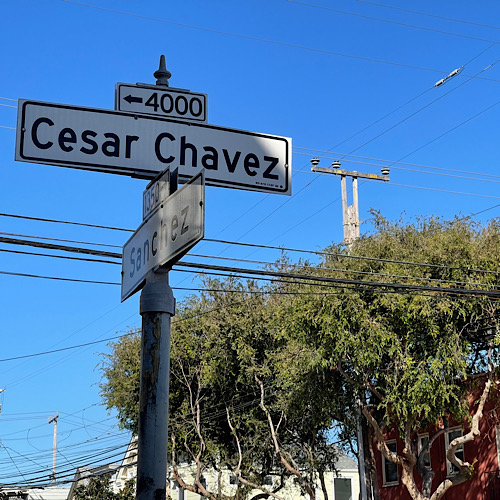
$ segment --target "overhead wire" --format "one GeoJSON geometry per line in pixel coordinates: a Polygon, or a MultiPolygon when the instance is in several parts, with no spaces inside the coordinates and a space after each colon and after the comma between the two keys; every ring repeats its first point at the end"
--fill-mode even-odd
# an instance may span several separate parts
{"type": "MultiPolygon", "coordinates": [[[[204,238],[204,241],[221,244],[274,250],[309,254],[311,255],[360,260],[418,266],[435,268],[460,270],[460,268],[453,266],[420,262],[355,255],[346,253],[314,250],[288,247],[283,246],[269,245],[211,238],[204,238]]],[[[89,253],[121,259],[122,255],[118,253],[75,247],[48,244],[40,242],[7,238],[0,238],[0,242],[46,248],[48,246],[53,249],[79,253],[89,253]]],[[[486,269],[477,269],[466,269],[470,272],[478,272],[494,274],[500,274],[500,272],[493,271],[486,269]]],[[[184,261],[179,261],[178,265],[181,266],[184,261]]]]}
{"type": "Polygon", "coordinates": [[[347,11],[301,1],[297,0],[288,0],[288,2],[300,5],[347,15],[390,24],[417,29],[425,31],[457,37],[478,41],[496,44],[500,44],[500,41],[494,40],[453,32],[422,26],[384,18],[381,18],[364,14],[347,11]]]}
{"type": "Polygon", "coordinates": [[[475,26],[493,29],[500,30],[500,26],[491,25],[472,21],[434,14],[426,12],[418,11],[392,5],[384,4],[376,2],[369,0],[356,0],[357,2],[374,5],[380,7],[391,9],[408,13],[420,15],[438,19],[451,21],[475,26]]]}
{"type": "MultiPolygon", "coordinates": [[[[231,32],[182,23],[154,17],[150,16],[146,16],[84,3],[71,0],[60,0],[66,3],[126,16],[134,17],[146,20],[163,23],[206,32],[243,39],[261,42],[278,46],[282,46],[296,49],[300,49],[329,55],[333,55],[382,64],[434,72],[444,74],[448,72],[436,69],[410,65],[366,57],[358,56],[332,51],[284,42],[231,32]]],[[[488,41],[484,39],[480,41],[488,41]]]]}

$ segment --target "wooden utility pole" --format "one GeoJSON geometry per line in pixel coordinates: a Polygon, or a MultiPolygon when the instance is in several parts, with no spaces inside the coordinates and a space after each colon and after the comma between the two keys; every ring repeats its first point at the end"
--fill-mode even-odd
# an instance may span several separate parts
{"type": "Polygon", "coordinates": [[[390,180],[388,168],[382,168],[382,175],[363,173],[355,171],[349,171],[339,168],[341,165],[340,161],[334,161],[331,168],[318,167],[319,159],[315,158],[311,160],[312,166],[311,171],[316,172],[340,175],[341,179],[342,208],[344,235],[344,244],[349,245],[354,241],[360,237],[360,228],[358,198],[358,178],[364,178],[374,180],[379,180],[387,182],[390,180]],[[353,202],[351,206],[347,204],[347,192],[346,177],[352,177],[353,202]]]}
{"type": "MultiPolygon", "coordinates": [[[[389,172],[389,168],[385,167],[381,169],[382,175],[363,173],[341,169],[341,163],[337,160],[332,163],[331,168],[318,167],[319,161],[318,157],[311,160],[313,172],[325,173],[337,175],[341,176],[341,186],[344,242],[348,247],[357,239],[360,237],[360,229],[358,195],[358,178],[364,178],[372,180],[378,180],[386,182],[390,181],[389,172]],[[352,177],[352,185],[353,201],[352,205],[348,205],[347,200],[347,184],[346,177],[352,177]]],[[[374,479],[371,473],[371,468],[367,471],[365,465],[370,454],[369,443],[365,441],[364,437],[367,433],[367,421],[362,417],[361,410],[361,402],[359,402],[359,412],[357,424],[358,457],[360,477],[360,496],[361,500],[373,499],[372,483],[374,479]]]]}
{"type": "Polygon", "coordinates": [[[57,443],[57,421],[59,416],[57,412],[55,417],[51,417],[47,420],[49,424],[54,423],[53,445],[53,469],[51,477],[52,477],[52,484],[56,484],[56,465],[57,443]]]}

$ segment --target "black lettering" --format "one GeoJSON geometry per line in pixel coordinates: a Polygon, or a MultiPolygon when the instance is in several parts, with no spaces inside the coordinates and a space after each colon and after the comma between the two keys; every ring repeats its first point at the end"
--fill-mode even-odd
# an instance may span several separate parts
{"type": "Polygon", "coordinates": [[[191,99],[189,104],[189,108],[191,115],[197,117],[201,115],[202,111],[202,104],[200,99],[195,97],[191,99]],[[194,104],[196,103],[197,105],[197,110],[195,113],[195,108],[194,104]]]}
{"type": "Polygon", "coordinates": [[[119,152],[120,142],[119,138],[116,134],[112,133],[104,133],[104,137],[112,139],[112,140],[104,142],[102,145],[102,151],[106,156],[111,157],[119,157],[119,152]]]}
{"type": "Polygon", "coordinates": [[[279,161],[279,159],[274,157],[266,156],[264,156],[264,160],[270,162],[270,163],[269,167],[264,171],[263,178],[278,180],[279,176],[276,174],[271,174],[272,170],[276,167],[279,161]]]}
{"type": "Polygon", "coordinates": [[[33,125],[31,132],[31,137],[34,144],[37,148],[42,149],[49,149],[53,144],[53,142],[49,141],[45,143],[41,143],[38,139],[37,134],[38,128],[42,122],[50,126],[54,126],[54,122],[48,118],[42,117],[36,120],[33,125]]]}
{"type": "Polygon", "coordinates": [[[173,136],[169,133],[161,133],[157,138],[155,142],[155,152],[156,156],[160,162],[165,163],[171,163],[175,158],[174,156],[170,156],[167,158],[163,157],[160,150],[161,141],[165,138],[169,139],[171,141],[175,141],[175,137],[173,136]]]}
{"type": "Polygon", "coordinates": [[[160,106],[163,112],[166,113],[171,113],[173,109],[174,104],[173,99],[171,95],[167,93],[163,94],[160,100],[160,106]],[[164,104],[164,102],[167,97],[169,100],[169,106],[167,109],[164,104]]]}
{"type": "Polygon", "coordinates": [[[258,175],[256,171],[250,169],[256,169],[260,168],[259,160],[257,156],[252,153],[250,153],[245,156],[244,163],[244,169],[249,176],[253,176],[258,175]]]}
{"type": "Polygon", "coordinates": [[[155,256],[158,250],[155,246],[155,239],[158,235],[157,231],[155,231],[152,237],[151,244],[152,251],[152,255],[155,256]]]}
{"type": "Polygon", "coordinates": [[[145,103],[145,106],[149,106],[153,107],[155,112],[158,110],[158,105],[157,92],[153,93],[145,103]]]}
{"type": "Polygon", "coordinates": [[[181,215],[185,215],[184,216],[181,229],[181,235],[185,234],[189,229],[189,225],[186,224],[186,220],[188,215],[189,210],[189,206],[187,206],[181,211],[181,215]]]}
{"type": "Polygon", "coordinates": [[[186,137],[182,135],[181,139],[180,156],[180,164],[185,166],[186,162],[185,164],[186,149],[190,149],[192,154],[190,155],[192,156],[191,160],[191,166],[196,168],[197,164],[197,151],[196,147],[192,144],[186,142],[186,137]]]}
{"type": "Polygon", "coordinates": [[[91,130],[85,130],[82,134],[82,141],[87,144],[88,144],[92,147],[90,148],[83,148],[85,147],[80,148],[80,151],[86,154],[95,154],[98,150],[98,146],[96,142],[89,138],[90,137],[96,137],[97,133],[91,130]]]}
{"type": "Polygon", "coordinates": [[[140,140],[138,136],[131,136],[127,135],[126,138],[126,147],[125,156],[126,158],[130,158],[131,156],[131,146],[132,142],[140,140]]]}
{"type": "Polygon", "coordinates": [[[174,215],[171,222],[171,237],[172,241],[175,241],[177,237],[177,233],[176,231],[178,227],[178,220],[177,216],[174,215]]]}
{"type": "Polygon", "coordinates": [[[58,138],[58,143],[61,149],[66,152],[71,152],[74,148],[71,146],[67,146],[66,143],[75,144],[76,142],[76,135],[74,131],[70,128],[65,128],[60,131],[58,138]]]}
{"type": "Polygon", "coordinates": [[[203,148],[204,150],[209,152],[211,154],[206,154],[202,157],[201,162],[203,166],[207,169],[212,170],[217,170],[218,168],[218,153],[216,149],[212,147],[208,146],[207,146],[203,148]]]}
{"type": "Polygon", "coordinates": [[[230,159],[228,151],[225,149],[223,149],[223,153],[226,163],[228,170],[230,173],[234,173],[235,170],[238,162],[241,155],[241,152],[237,151],[236,152],[232,160],[230,159]]]}
{"type": "Polygon", "coordinates": [[[135,248],[132,248],[131,255],[130,253],[130,258],[131,270],[129,274],[131,278],[134,276],[135,266],[135,261],[134,256],[135,252],[135,248]]]}
{"type": "Polygon", "coordinates": [[[188,104],[187,99],[183,96],[181,95],[176,98],[175,103],[176,112],[180,115],[185,115],[188,110],[188,104]],[[179,104],[182,100],[183,104],[183,109],[180,108],[179,104]]]}

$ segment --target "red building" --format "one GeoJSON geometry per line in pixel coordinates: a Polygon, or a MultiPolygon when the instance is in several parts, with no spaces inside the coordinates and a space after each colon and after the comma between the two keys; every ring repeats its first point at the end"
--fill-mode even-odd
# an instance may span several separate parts
{"type": "MultiPolygon", "coordinates": [[[[466,443],[458,448],[456,453],[457,457],[474,465],[474,473],[471,479],[461,484],[451,487],[442,498],[446,500],[500,500],[500,405],[498,399],[498,385],[490,390],[490,396],[485,405],[483,415],[479,423],[480,434],[474,441],[466,443]]],[[[424,458],[424,464],[435,472],[430,492],[434,492],[441,482],[456,475],[458,471],[446,458],[446,451],[450,442],[455,438],[468,432],[470,428],[468,418],[461,423],[454,423],[450,422],[448,427],[434,442],[424,458]]],[[[405,485],[401,482],[402,472],[401,467],[388,460],[374,446],[378,482],[381,500],[412,500],[405,485]]],[[[401,456],[404,446],[403,440],[393,431],[386,435],[386,442],[390,450],[401,456]]],[[[419,451],[424,448],[428,441],[439,429],[427,429],[414,436],[414,441],[419,451]]],[[[471,416],[474,413],[479,394],[474,394],[470,401],[471,416]]],[[[419,474],[415,469],[414,476],[417,487],[421,492],[422,480],[419,474]]]]}

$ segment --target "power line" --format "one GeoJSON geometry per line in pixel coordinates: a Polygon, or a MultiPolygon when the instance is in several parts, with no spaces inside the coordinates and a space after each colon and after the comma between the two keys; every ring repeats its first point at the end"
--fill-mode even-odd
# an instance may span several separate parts
{"type": "Polygon", "coordinates": [[[476,37],[460,33],[446,31],[402,22],[388,19],[382,18],[336,9],[329,7],[312,4],[296,0],[288,0],[289,2],[309,7],[357,17],[401,26],[442,34],[479,41],[496,44],[500,43],[499,41],[476,37]]]}
{"type": "Polygon", "coordinates": [[[108,244],[83,241],[57,238],[40,236],[22,234],[5,232],[0,232],[0,235],[14,236],[19,237],[35,239],[41,239],[51,241],[56,241],[74,243],[88,245],[109,247],[122,249],[121,245],[108,244]]]}
{"type": "MultiPolygon", "coordinates": [[[[388,164],[393,165],[404,165],[429,169],[450,172],[462,173],[467,174],[500,179],[500,175],[488,174],[466,170],[452,169],[421,164],[405,162],[397,160],[391,160],[357,155],[345,153],[335,152],[327,150],[300,147],[294,145],[293,148],[305,151],[310,151],[313,153],[324,153],[334,156],[332,157],[324,157],[330,159],[336,159],[340,156],[358,158],[380,162],[384,165],[379,165],[366,162],[358,162],[370,165],[383,166],[388,164]]],[[[296,151],[295,154],[299,154],[296,151]]],[[[344,161],[350,161],[349,159],[344,161]]]]}
{"type": "Polygon", "coordinates": [[[7,249],[0,249],[0,252],[11,253],[16,254],[27,255],[48,257],[55,258],[81,261],[88,262],[103,263],[108,264],[121,265],[121,262],[112,261],[101,259],[95,259],[62,255],[49,254],[37,252],[32,252],[15,250],[7,249]]]}
{"type": "MultiPolygon", "coordinates": [[[[442,283],[447,283],[459,285],[480,286],[497,286],[478,283],[464,282],[425,277],[402,275],[398,275],[341,268],[335,268],[322,267],[314,269],[317,271],[325,271],[341,273],[356,274],[381,277],[385,277],[403,279],[410,279],[429,282],[442,283]]],[[[221,260],[251,264],[256,264],[264,266],[270,266],[275,263],[268,261],[261,261],[239,258],[224,257],[217,255],[191,254],[190,252],[189,257],[195,257],[213,260],[221,260]]],[[[90,262],[107,263],[117,265],[122,265],[118,262],[95,259],[88,259],[80,257],[63,256],[33,252],[24,252],[4,249],[0,249],[0,252],[8,252],[38,256],[77,260],[81,261],[90,262]]],[[[190,287],[182,288],[177,286],[173,288],[177,290],[202,291],[206,291],[206,288],[203,289],[190,287]]],[[[308,269],[311,267],[299,265],[291,265],[295,270],[308,269]]],[[[196,271],[180,269],[174,269],[178,272],[196,273],[196,271]]]]}
{"type": "MultiPolygon", "coordinates": [[[[455,178],[469,180],[492,183],[500,183],[500,180],[491,179],[446,173],[440,172],[426,171],[404,167],[396,166],[389,162],[386,163],[393,169],[409,172],[421,173],[428,175],[437,175],[451,178],[455,178]]],[[[378,167],[383,167],[383,165],[371,162],[348,159],[344,159],[342,163],[349,163],[366,165],[378,167]]],[[[310,170],[305,171],[301,170],[295,170],[294,173],[302,173],[310,175],[316,175],[321,172],[314,172],[310,170]]],[[[495,177],[500,178],[499,176],[470,172],[471,175],[495,177]]],[[[335,158],[318,155],[314,155],[318,158],[322,158],[330,160],[335,158]]],[[[296,154],[310,157],[311,154],[294,152],[296,154]]],[[[370,179],[366,179],[367,182],[370,182],[370,179]]],[[[445,171],[449,169],[441,169],[445,171]]]]}
{"type": "MultiPolygon", "coordinates": [[[[444,265],[419,262],[397,260],[395,259],[385,259],[374,257],[370,257],[340,253],[301,249],[287,247],[249,243],[227,240],[204,238],[204,241],[216,243],[235,245],[246,247],[250,247],[311,254],[321,256],[327,256],[339,258],[353,259],[396,264],[420,266],[434,268],[457,270],[464,270],[457,267],[444,265]]],[[[90,253],[93,255],[99,255],[117,258],[121,258],[121,254],[110,252],[83,248],[49,244],[40,242],[22,240],[0,237],[0,242],[32,246],[36,247],[49,248],[71,252],[82,253],[90,253]]],[[[500,274],[499,272],[483,269],[465,269],[469,272],[475,272],[491,274],[500,274]]],[[[178,261],[177,266],[188,265],[192,267],[192,264],[182,261],[178,261]]]]}
{"type": "Polygon", "coordinates": [[[312,51],[318,53],[337,56],[389,65],[439,73],[444,74],[448,72],[436,69],[410,65],[384,60],[352,55],[333,51],[284,42],[266,39],[258,37],[229,32],[171,21],[164,19],[141,15],[102,7],[83,3],[72,0],[61,0],[67,3],[121,15],[133,17],[156,22],[164,23],[181,27],[238,38],[243,39],[257,41],[265,43],[297,49],[312,51]]]}
{"type": "Polygon", "coordinates": [[[118,231],[135,232],[131,229],[117,227],[100,225],[94,224],[84,223],[72,221],[67,221],[52,219],[36,217],[26,216],[21,215],[4,213],[0,213],[0,216],[7,217],[38,221],[54,223],[68,224],[73,225],[83,226],[95,228],[114,230],[118,231]]]}
{"type": "Polygon", "coordinates": [[[5,362],[23,359],[36,357],[44,355],[51,354],[84,347],[114,340],[124,337],[132,335],[132,333],[127,333],[122,335],[99,340],[76,345],[70,346],[63,348],[55,349],[31,354],[16,356],[8,358],[4,358],[0,359],[0,362],[5,362]]]}
{"type": "Polygon", "coordinates": [[[496,199],[500,199],[500,196],[486,195],[466,192],[462,192],[450,190],[420,186],[401,184],[392,182],[387,185],[398,187],[403,187],[415,189],[426,190],[436,192],[440,192],[452,194],[472,196],[484,198],[496,199]]]}
{"type": "Polygon", "coordinates": [[[362,3],[369,4],[381,7],[400,11],[429,17],[461,23],[482,27],[494,29],[499,30],[500,27],[492,25],[475,22],[471,21],[443,16],[420,11],[417,11],[391,5],[384,4],[367,0],[355,0],[362,3]]]}

